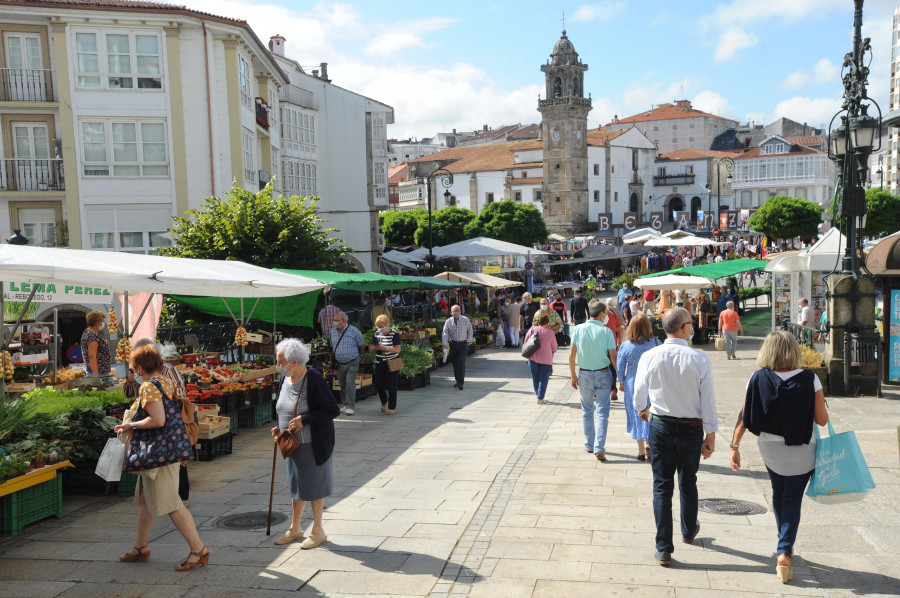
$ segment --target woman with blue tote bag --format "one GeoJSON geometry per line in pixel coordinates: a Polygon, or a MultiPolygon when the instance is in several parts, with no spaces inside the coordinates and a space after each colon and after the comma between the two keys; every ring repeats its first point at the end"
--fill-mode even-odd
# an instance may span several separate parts
{"type": "Polygon", "coordinates": [[[756,360],[759,367],[748,382],[744,405],[735,427],[730,448],[731,468],[737,472],[741,464],[739,445],[746,429],[758,437],[758,447],[772,484],[773,508],[778,528],[777,559],[776,573],[782,582],[786,583],[792,579],[791,560],[799,526],[803,494],[816,466],[816,442],[818,435],[814,433],[815,424],[825,425],[828,421],[822,384],[811,370],[801,369],[801,349],[794,337],[785,330],[768,333],[756,360]]]}

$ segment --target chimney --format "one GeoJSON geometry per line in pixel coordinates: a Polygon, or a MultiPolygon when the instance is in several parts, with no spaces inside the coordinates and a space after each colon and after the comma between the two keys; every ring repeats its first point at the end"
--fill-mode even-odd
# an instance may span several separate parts
{"type": "Polygon", "coordinates": [[[319,78],[319,70],[317,69],[313,69],[312,72],[312,76],[316,78],[319,78]]]}
{"type": "Polygon", "coordinates": [[[270,37],[268,45],[270,52],[280,56],[284,56],[284,44],[286,39],[279,34],[270,37]]]}
{"type": "Polygon", "coordinates": [[[453,130],[453,134],[455,135],[457,134],[457,130],[455,127],[453,130]]]}
{"type": "Polygon", "coordinates": [[[327,66],[328,66],[326,62],[322,62],[321,64],[320,62],[321,79],[325,81],[325,82],[329,82],[331,81],[328,77],[327,66]]]}
{"type": "Polygon", "coordinates": [[[488,125],[486,124],[484,125],[483,126],[483,132],[487,132],[488,130],[488,125]]]}

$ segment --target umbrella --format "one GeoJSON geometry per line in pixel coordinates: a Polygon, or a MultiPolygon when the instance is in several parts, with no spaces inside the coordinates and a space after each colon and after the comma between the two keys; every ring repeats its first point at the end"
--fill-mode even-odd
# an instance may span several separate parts
{"type": "Polygon", "coordinates": [[[639,278],[634,281],[634,286],[644,289],[665,290],[688,289],[695,289],[708,288],[713,286],[710,280],[701,277],[693,276],[682,276],[674,274],[649,278],[639,278]]]}
{"type": "Polygon", "coordinates": [[[681,247],[704,246],[721,246],[727,244],[700,237],[692,236],[677,238],[669,238],[665,237],[649,239],[644,245],[647,247],[681,247]]]}

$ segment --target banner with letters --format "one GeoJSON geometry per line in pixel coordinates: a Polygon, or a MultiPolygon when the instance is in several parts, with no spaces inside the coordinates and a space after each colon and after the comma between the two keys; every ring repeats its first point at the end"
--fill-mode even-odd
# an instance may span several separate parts
{"type": "Polygon", "coordinates": [[[635,230],[638,226],[638,216],[636,212],[624,212],[624,229],[630,231],[635,230]]]}
{"type": "Polygon", "coordinates": [[[663,212],[650,212],[650,227],[656,230],[661,230],[663,225],[663,212]]]}
{"type": "Polygon", "coordinates": [[[889,380],[893,382],[900,382],[900,290],[892,290],[890,298],[890,320],[889,343],[889,380]]]}
{"type": "Polygon", "coordinates": [[[598,213],[598,232],[607,232],[611,229],[612,217],[611,219],[612,214],[607,212],[608,213],[598,213]]]}

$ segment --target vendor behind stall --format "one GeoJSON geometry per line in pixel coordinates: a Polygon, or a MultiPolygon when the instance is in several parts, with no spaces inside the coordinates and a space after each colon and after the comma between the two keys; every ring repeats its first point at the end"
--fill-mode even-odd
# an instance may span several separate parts
{"type": "Polygon", "coordinates": [[[107,375],[111,368],[111,354],[108,340],[100,335],[107,316],[103,311],[90,311],[86,316],[87,327],[81,338],[81,346],[84,362],[87,368],[87,376],[96,376],[107,375]]]}

